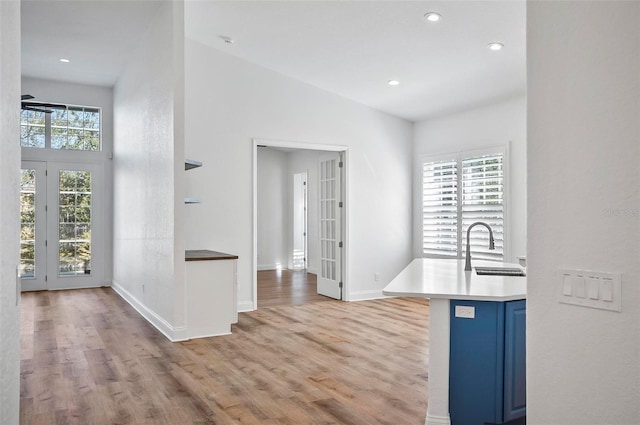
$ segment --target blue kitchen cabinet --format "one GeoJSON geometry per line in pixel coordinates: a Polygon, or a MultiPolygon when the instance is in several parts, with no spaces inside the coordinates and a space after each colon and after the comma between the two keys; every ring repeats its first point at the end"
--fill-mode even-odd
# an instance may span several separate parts
{"type": "Polygon", "coordinates": [[[501,302],[450,300],[450,377],[449,396],[451,425],[515,424],[524,424],[526,412],[526,300],[501,302]],[[456,306],[467,308],[460,312],[464,316],[469,316],[470,307],[473,307],[473,318],[463,317],[456,317],[456,306]]]}

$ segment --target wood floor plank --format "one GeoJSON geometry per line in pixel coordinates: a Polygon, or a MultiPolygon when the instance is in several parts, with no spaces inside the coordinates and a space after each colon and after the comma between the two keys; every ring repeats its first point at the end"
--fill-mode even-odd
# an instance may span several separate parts
{"type": "Polygon", "coordinates": [[[314,424],[418,425],[424,423],[427,398],[428,301],[419,299],[385,299],[350,303],[334,301],[267,307],[240,315],[231,335],[171,343],[108,287],[84,290],[24,293],[22,303],[21,424],[111,424],[172,425],[205,424],[289,425],[314,424]]]}
{"type": "Polygon", "coordinates": [[[317,293],[317,276],[304,270],[297,270],[282,269],[278,270],[262,270],[257,272],[257,288],[258,308],[285,305],[297,305],[315,302],[326,301],[331,301],[332,299],[317,293]]]}

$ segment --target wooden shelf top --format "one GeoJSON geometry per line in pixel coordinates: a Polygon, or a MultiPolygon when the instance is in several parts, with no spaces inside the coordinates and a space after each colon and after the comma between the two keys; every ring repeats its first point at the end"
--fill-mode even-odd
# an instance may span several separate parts
{"type": "Polygon", "coordinates": [[[230,254],[209,250],[185,250],[185,261],[196,261],[219,260],[229,260],[238,259],[238,256],[230,254]]]}

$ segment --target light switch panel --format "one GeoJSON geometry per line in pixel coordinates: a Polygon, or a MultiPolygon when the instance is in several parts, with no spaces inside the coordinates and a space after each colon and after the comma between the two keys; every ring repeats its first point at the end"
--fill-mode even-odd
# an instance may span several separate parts
{"type": "Polygon", "coordinates": [[[586,307],[621,312],[621,299],[622,295],[621,286],[621,274],[613,272],[603,272],[587,270],[565,269],[560,269],[558,272],[558,302],[566,304],[571,304],[586,307]]]}

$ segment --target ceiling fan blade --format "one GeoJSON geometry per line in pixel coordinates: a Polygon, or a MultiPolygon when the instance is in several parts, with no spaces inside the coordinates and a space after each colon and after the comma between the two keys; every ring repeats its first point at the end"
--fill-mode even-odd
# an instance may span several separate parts
{"type": "Polygon", "coordinates": [[[26,110],[38,112],[48,113],[52,113],[53,111],[48,109],[44,109],[40,107],[37,107],[25,105],[23,103],[22,108],[22,110],[26,110]]]}
{"type": "Polygon", "coordinates": [[[26,95],[21,95],[21,100],[27,100],[34,99],[34,96],[33,96],[29,94],[24,94],[26,95]]]}
{"type": "Polygon", "coordinates": [[[46,108],[67,109],[67,105],[59,104],[48,103],[38,102],[23,101],[22,104],[24,106],[41,107],[46,108]]]}

